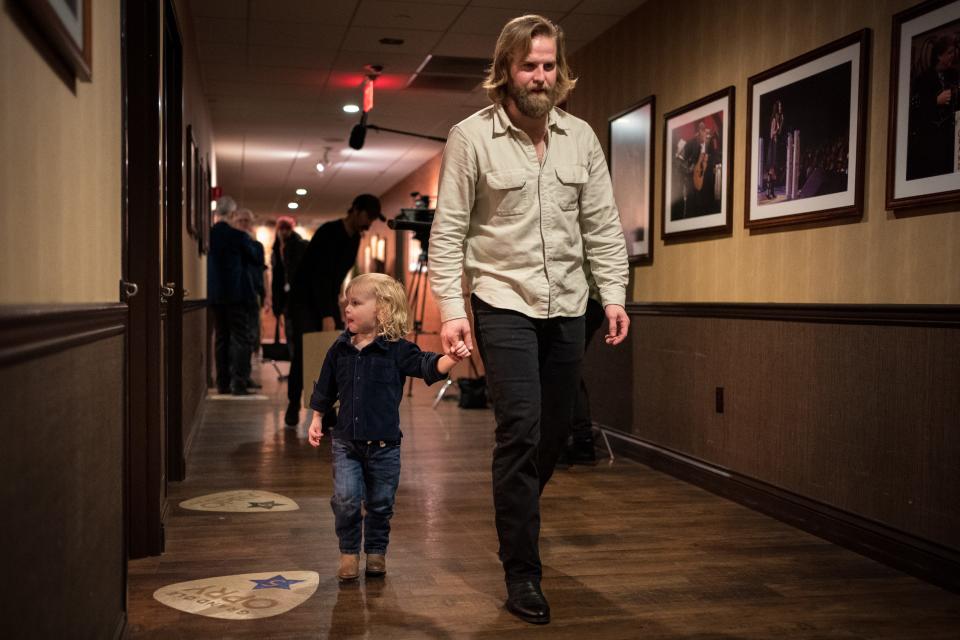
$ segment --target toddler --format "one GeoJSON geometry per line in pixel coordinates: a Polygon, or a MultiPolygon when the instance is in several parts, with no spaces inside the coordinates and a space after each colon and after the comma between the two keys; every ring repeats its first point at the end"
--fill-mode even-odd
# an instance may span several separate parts
{"type": "Polygon", "coordinates": [[[360,275],[350,282],[346,291],[347,305],[345,311],[346,329],[329,349],[309,403],[314,412],[309,431],[309,443],[316,448],[323,436],[321,428],[322,415],[340,400],[338,420],[332,432],[332,445],[334,484],[331,500],[340,552],[338,577],[342,582],[359,578],[359,557],[362,541],[366,559],[365,574],[371,578],[386,574],[385,556],[389,539],[390,524],[400,473],[400,447],[399,408],[406,376],[420,377],[431,384],[445,377],[458,361],[471,354],[463,341],[457,344],[454,357],[421,351],[416,344],[403,338],[408,332],[408,308],[405,292],[401,284],[389,276],[374,273],[360,275]]]}

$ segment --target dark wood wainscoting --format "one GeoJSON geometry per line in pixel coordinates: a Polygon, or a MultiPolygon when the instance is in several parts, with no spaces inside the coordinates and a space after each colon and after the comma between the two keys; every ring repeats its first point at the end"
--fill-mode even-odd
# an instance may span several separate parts
{"type": "Polygon", "coordinates": [[[936,583],[960,590],[960,415],[960,306],[761,305],[753,304],[631,304],[630,362],[624,363],[599,343],[588,349],[586,375],[592,398],[610,398],[612,379],[632,379],[630,399],[592,403],[595,421],[610,428],[612,446],[666,471],[936,583]]]}
{"type": "Polygon", "coordinates": [[[184,447],[184,459],[189,461],[189,454],[196,431],[203,418],[203,403],[207,390],[207,378],[206,374],[208,357],[206,340],[207,332],[207,304],[205,300],[191,300],[183,302],[183,326],[182,375],[184,447]]]}
{"type": "Polygon", "coordinates": [[[0,547],[5,555],[4,580],[0,590],[2,601],[15,604],[0,625],[3,637],[118,637],[124,628],[126,605],[126,568],[124,506],[124,347],[127,305],[10,308],[0,308],[0,386],[5,392],[1,419],[6,431],[0,471],[4,524],[0,529],[0,547]]]}

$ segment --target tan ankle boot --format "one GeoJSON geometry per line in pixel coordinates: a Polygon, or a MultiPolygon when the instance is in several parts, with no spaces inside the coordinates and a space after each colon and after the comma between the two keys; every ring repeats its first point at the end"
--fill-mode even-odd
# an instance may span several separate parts
{"type": "Polygon", "coordinates": [[[354,580],[359,577],[359,554],[348,554],[340,553],[339,568],[337,574],[338,579],[342,582],[354,580]]]}
{"type": "Polygon", "coordinates": [[[370,577],[381,577],[385,575],[386,569],[385,555],[379,554],[367,554],[365,574],[370,577]]]}

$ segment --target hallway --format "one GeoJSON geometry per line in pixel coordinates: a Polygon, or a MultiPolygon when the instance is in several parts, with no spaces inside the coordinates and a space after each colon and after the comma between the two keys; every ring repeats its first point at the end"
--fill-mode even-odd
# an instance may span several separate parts
{"type": "Polygon", "coordinates": [[[330,508],[329,441],[315,451],[306,443],[306,428],[285,430],[282,419],[286,393],[270,367],[261,367],[264,400],[205,400],[205,418],[191,450],[186,481],[170,485],[165,554],[129,562],[129,638],[492,638],[497,637],[734,639],[761,638],[955,638],[960,624],[960,597],[627,459],[557,472],[543,500],[542,550],[545,567],[544,589],[553,609],[553,622],[543,629],[526,625],[506,612],[491,507],[489,466],[493,435],[491,411],[460,411],[454,401],[442,401],[435,412],[430,406],[437,388],[418,387],[400,409],[404,429],[403,468],[385,578],[340,586],[335,577],[337,548],[330,508]],[[211,577],[260,572],[267,577],[291,571],[319,572],[318,590],[301,605],[279,616],[256,620],[220,620],[179,612],[152,599],[154,591],[170,584],[211,577]],[[297,501],[300,510],[250,514],[192,511],[176,506],[185,499],[242,488],[271,491],[297,501]]]}

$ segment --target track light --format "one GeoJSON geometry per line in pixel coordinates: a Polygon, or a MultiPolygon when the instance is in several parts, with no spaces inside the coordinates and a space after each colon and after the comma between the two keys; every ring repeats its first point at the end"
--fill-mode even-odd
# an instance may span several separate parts
{"type": "Polygon", "coordinates": [[[330,162],[329,157],[330,147],[325,147],[323,156],[321,160],[316,164],[315,168],[318,173],[322,173],[330,166],[330,162]]]}

